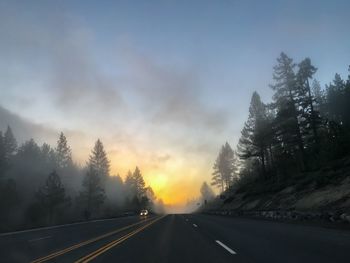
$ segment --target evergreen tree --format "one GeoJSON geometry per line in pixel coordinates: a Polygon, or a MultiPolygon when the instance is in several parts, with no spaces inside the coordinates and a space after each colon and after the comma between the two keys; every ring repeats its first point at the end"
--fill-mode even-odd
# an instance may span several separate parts
{"type": "Polygon", "coordinates": [[[57,142],[56,153],[57,159],[57,163],[58,167],[62,169],[70,167],[72,164],[72,155],[71,150],[69,146],[66,138],[62,131],[57,142]]]}
{"type": "Polygon", "coordinates": [[[40,148],[36,142],[35,143],[34,139],[30,139],[21,145],[18,149],[17,157],[22,158],[28,161],[29,162],[27,163],[32,162],[35,160],[40,160],[41,158],[41,152],[40,148]]]}
{"type": "Polygon", "coordinates": [[[0,131],[0,180],[3,175],[4,175],[6,168],[6,158],[4,142],[4,137],[3,139],[2,131],[0,131]]]}
{"type": "Polygon", "coordinates": [[[299,119],[301,113],[298,107],[298,88],[296,76],[294,70],[295,66],[296,66],[292,59],[288,57],[285,53],[281,53],[280,57],[277,60],[277,64],[274,68],[273,78],[275,83],[269,86],[276,92],[273,96],[277,113],[275,121],[275,125],[276,131],[279,136],[278,140],[279,140],[283,148],[283,151],[293,155],[297,155],[298,162],[302,171],[306,168],[306,158],[303,139],[299,119]],[[300,154],[295,153],[296,148],[300,154]]]}
{"type": "Polygon", "coordinates": [[[346,93],[346,83],[341,77],[339,74],[335,74],[335,76],[333,82],[329,84],[326,88],[327,92],[327,111],[328,109],[327,115],[328,119],[335,122],[340,125],[344,124],[347,118],[348,113],[346,109],[347,109],[347,105],[348,103],[346,93]]]}
{"type": "Polygon", "coordinates": [[[104,188],[101,182],[101,178],[95,169],[91,166],[89,166],[85,176],[83,180],[82,186],[83,188],[79,195],[78,200],[83,204],[85,208],[85,212],[88,214],[87,218],[89,218],[91,213],[93,213],[97,212],[100,207],[104,202],[106,198],[104,188]]]}
{"type": "Polygon", "coordinates": [[[136,195],[140,201],[142,197],[145,196],[145,183],[142,175],[140,169],[136,166],[135,170],[132,175],[132,181],[133,187],[136,191],[136,195]]]}
{"type": "Polygon", "coordinates": [[[253,158],[258,157],[261,164],[263,174],[265,174],[266,168],[267,153],[268,147],[270,143],[271,129],[270,131],[271,126],[268,121],[267,116],[266,107],[261,101],[259,94],[257,92],[253,92],[249,110],[249,115],[248,119],[245,123],[244,127],[241,133],[241,137],[237,147],[239,156],[243,159],[253,158]]]}
{"type": "Polygon", "coordinates": [[[37,200],[39,201],[47,212],[48,213],[49,223],[52,223],[57,207],[58,208],[64,204],[68,202],[69,199],[67,198],[65,194],[65,190],[62,184],[59,175],[55,172],[57,171],[53,171],[48,177],[46,181],[44,186],[40,187],[36,195],[37,200]]]}
{"type": "Polygon", "coordinates": [[[322,90],[320,83],[318,80],[314,79],[312,83],[312,95],[314,98],[315,104],[314,102],[315,108],[314,106],[315,110],[316,111],[320,113],[320,115],[324,115],[325,111],[326,104],[326,100],[324,90],[322,90]]]}
{"type": "Polygon", "coordinates": [[[89,158],[88,166],[92,168],[97,174],[101,179],[101,183],[104,184],[109,175],[110,167],[110,163],[107,157],[107,155],[104,149],[102,142],[98,139],[96,142],[91,154],[89,158]]]}
{"type": "Polygon", "coordinates": [[[152,202],[156,200],[157,198],[153,190],[149,185],[148,187],[146,187],[144,191],[145,191],[145,196],[146,196],[148,200],[152,201],[152,202]]]}
{"type": "Polygon", "coordinates": [[[236,162],[235,158],[234,153],[230,145],[226,142],[222,147],[215,163],[214,162],[212,177],[212,185],[221,188],[222,192],[230,187],[232,183],[236,177],[236,170],[237,172],[236,162]]]}
{"type": "Polygon", "coordinates": [[[131,201],[133,206],[136,206],[136,203],[142,206],[142,202],[145,202],[144,198],[145,196],[148,200],[147,195],[148,194],[150,194],[149,190],[146,186],[145,188],[145,183],[142,175],[140,170],[137,166],[132,174],[131,170],[130,172],[129,170],[125,179],[125,183],[124,183],[129,201],[131,201]],[[135,201],[135,197],[139,201],[137,202],[135,201]]]}
{"type": "Polygon", "coordinates": [[[125,178],[125,182],[124,183],[128,199],[129,199],[129,201],[135,196],[137,195],[137,191],[135,185],[133,181],[134,181],[133,179],[132,172],[129,170],[125,178]]]}
{"type": "Polygon", "coordinates": [[[215,196],[214,192],[213,191],[209,185],[205,182],[203,182],[203,184],[201,186],[200,191],[202,198],[205,203],[208,201],[212,200],[215,196]]]}
{"type": "Polygon", "coordinates": [[[336,74],[333,82],[326,86],[326,104],[325,117],[327,120],[327,124],[328,136],[327,134],[329,148],[328,151],[331,159],[341,157],[345,155],[349,152],[350,148],[350,119],[349,114],[350,106],[350,89],[340,75],[336,74]]]}
{"type": "Polygon", "coordinates": [[[345,84],[344,107],[344,112],[346,112],[344,120],[344,124],[349,131],[350,129],[350,65],[348,69],[349,72],[348,79],[347,79],[345,84]]]}
{"type": "Polygon", "coordinates": [[[8,166],[10,165],[11,161],[17,150],[17,142],[12,132],[12,130],[9,125],[3,137],[3,142],[5,162],[6,162],[8,166]]]}
{"type": "Polygon", "coordinates": [[[299,87],[298,92],[298,96],[299,104],[301,108],[302,112],[302,122],[304,122],[304,133],[307,134],[310,126],[312,130],[313,136],[313,142],[317,148],[319,143],[318,128],[320,124],[320,117],[319,113],[315,110],[314,105],[315,100],[312,94],[311,88],[309,83],[309,79],[312,79],[317,70],[317,68],[312,65],[310,59],[306,58],[298,65],[299,69],[297,75],[297,80],[299,87]]]}
{"type": "Polygon", "coordinates": [[[54,149],[52,149],[50,145],[46,143],[43,143],[40,150],[41,150],[41,157],[43,162],[45,166],[51,169],[53,169],[58,166],[57,164],[58,160],[57,155],[54,149]]]}
{"type": "Polygon", "coordinates": [[[10,159],[16,153],[17,149],[17,142],[14,136],[13,135],[12,131],[10,126],[7,126],[7,129],[4,135],[4,145],[5,149],[6,159],[10,159]]]}

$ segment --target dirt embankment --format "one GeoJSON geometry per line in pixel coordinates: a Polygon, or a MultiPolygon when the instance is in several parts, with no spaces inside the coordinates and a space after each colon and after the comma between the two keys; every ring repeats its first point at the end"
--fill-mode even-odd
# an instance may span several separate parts
{"type": "Polygon", "coordinates": [[[325,220],[335,222],[346,222],[350,223],[350,158],[345,158],[340,160],[335,161],[319,170],[305,173],[285,179],[284,183],[276,182],[276,180],[260,181],[255,181],[239,186],[225,194],[226,198],[222,200],[218,198],[202,210],[211,213],[230,215],[245,215],[257,217],[262,217],[274,219],[296,219],[325,220]]]}

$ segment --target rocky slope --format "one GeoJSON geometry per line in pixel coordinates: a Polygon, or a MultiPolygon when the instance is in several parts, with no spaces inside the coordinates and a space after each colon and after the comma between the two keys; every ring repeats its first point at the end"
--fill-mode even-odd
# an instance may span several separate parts
{"type": "Polygon", "coordinates": [[[331,221],[350,222],[350,157],[335,161],[319,170],[305,173],[286,179],[284,183],[279,183],[273,180],[265,181],[257,181],[245,184],[238,187],[225,194],[225,198],[215,200],[201,210],[206,212],[233,215],[244,215],[262,217],[277,219],[318,219],[331,221]]]}

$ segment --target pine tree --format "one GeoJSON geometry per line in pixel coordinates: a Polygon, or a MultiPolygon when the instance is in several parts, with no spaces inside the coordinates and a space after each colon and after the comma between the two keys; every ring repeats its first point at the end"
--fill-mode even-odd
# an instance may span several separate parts
{"type": "Polygon", "coordinates": [[[127,194],[127,196],[129,200],[130,201],[133,197],[137,195],[137,190],[136,192],[135,184],[133,182],[132,172],[129,170],[125,178],[125,182],[124,183],[127,194]]]}
{"type": "Polygon", "coordinates": [[[230,187],[232,183],[236,178],[236,172],[237,170],[235,156],[233,151],[230,145],[226,142],[222,147],[215,163],[214,162],[212,177],[212,185],[221,188],[222,192],[230,187]]]}
{"type": "Polygon", "coordinates": [[[207,182],[203,182],[203,184],[201,186],[200,191],[202,198],[205,203],[208,201],[212,200],[215,196],[214,192],[213,191],[209,185],[208,186],[207,182]]]}
{"type": "Polygon", "coordinates": [[[240,158],[245,159],[257,157],[261,164],[263,174],[265,174],[266,168],[267,151],[270,141],[271,132],[269,123],[267,118],[266,107],[261,101],[259,94],[257,92],[253,92],[249,110],[249,115],[248,119],[245,123],[244,127],[241,133],[241,137],[237,146],[238,150],[238,154],[240,158]]]}
{"type": "Polygon", "coordinates": [[[18,149],[18,151],[16,157],[17,157],[16,160],[19,159],[23,160],[23,162],[27,164],[29,166],[34,164],[40,163],[41,159],[41,152],[40,148],[34,140],[35,139],[30,139],[22,144],[18,149]]]}
{"type": "Polygon", "coordinates": [[[47,211],[49,220],[49,223],[52,223],[53,217],[54,219],[55,210],[60,206],[64,204],[69,201],[65,194],[65,190],[61,182],[60,178],[56,172],[57,171],[53,171],[48,177],[46,181],[44,186],[40,187],[36,195],[36,197],[38,200],[43,206],[47,211]]]}
{"type": "Polygon", "coordinates": [[[150,201],[154,202],[157,198],[153,190],[149,185],[148,187],[146,187],[144,191],[145,191],[145,195],[149,201],[150,201]]]}
{"type": "Polygon", "coordinates": [[[72,155],[70,147],[69,148],[67,140],[65,136],[62,131],[57,142],[56,153],[57,159],[57,163],[58,167],[62,169],[66,168],[71,167],[72,163],[72,155]]]}
{"type": "Polygon", "coordinates": [[[9,125],[3,137],[3,141],[5,153],[5,158],[8,164],[9,163],[10,163],[11,158],[13,157],[17,150],[17,142],[13,134],[12,130],[9,125]]]}
{"type": "Polygon", "coordinates": [[[333,82],[329,84],[326,88],[327,92],[327,99],[328,109],[327,116],[329,120],[336,122],[336,123],[341,125],[344,121],[346,119],[346,115],[349,113],[345,111],[347,102],[346,99],[346,84],[339,74],[335,74],[335,76],[333,82]]]}
{"type": "Polygon", "coordinates": [[[311,88],[309,83],[309,79],[312,79],[317,70],[317,68],[312,65],[310,60],[311,59],[307,58],[298,64],[299,69],[297,75],[297,80],[299,87],[298,92],[298,96],[299,104],[302,110],[302,114],[304,125],[304,133],[308,133],[308,127],[311,127],[313,135],[313,142],[317,148],[318,147],[319,141],[318,131],[318,127],[320,123],[320,117],[319,113],[315,110],[314,105],[315,100],[312,94],[311,88]]]}
{"type": "Polygon", "coordinates": [[[315,111],[319,112],[322,115],[324,115],[325,111],[326,104],[326,100],[324,90],[322,90],[320,83],[318,80],[314,79],[312,83],[312,95],[314,98],[315,103],[314,104],[315,111]]]}
{"type": "Polygon", "coordinates": [[[333,82],[326,86],[326,104],[325,117],[327,121],[328,139],[329,150],[331,158],[338,158],[345,155],[349,152],[350,138],[350,133],[349,129],[350,125],[349,115],[350,105],[350,88],[347,87],[346,83],[339,74],[335,74],[333,82]]]}
{"type": "Polygon", "coordinates": [[[147,188],[145,187],[145,183],[142,175],[140,170],[137,166],[132,174],[131,170],[130,172],[129,170],[125,179],[125,188],[126,188],[129,200],[133,200],[134,196],[135,197],[140,201],[141,201],[143,197],[147,195],[147,188]]]}
{"type": "Polygon", "coordinates": [[[101,182],[104,184],[109,175],[110,167],[110,163],[107,157],[107,155],[104,149],[102,142],[98,139],[95,144],[94,148],[89,158],[88,166],[92,168],[97,174],[101,179],[101,182]]]}
{"type": "Polygon", "coordinates": [[[4,137],[3,139],[2,131],[0,131],[0,180],[3,175],[4,175],[6,168],[6,158],[4,142],[4,137]]]}
{"type": "Polygon", "coordinates": [[[83,189],[80,193],[78,199],[85,207],[85,212],[90,215],[92,213],[93,213],[97,212],[100,207],[104,202],[106,198],[104,188],[101,182],[101,178],[95,169],[91,166],[89,166],[83,181],[82,185],[83,189]]]}
{"type": "Polygon", "coordinates": [[[275,82],[274,84],[269,86],[276,92],[273,97],[275,101],[275,106],[277,113],[275,121],[276,132],[279,136],[279,139],[283,146],[285,152],[289,152],[291,154],[295,154],[295,148],[297,148],[300,155],[297,154],[298,163],[299,163],[302,171],[306,168],[306,158],[303,139],[299,121],[300,112],[298,106],[298,88],[296,76],[294,70],[295,66],[296,66],[292,59],[288,57],[285,53],[281,53],[280,57],[277,60],[277,64],[274,68],[273,78],[275,82]]]}
{"type": "Polygon", "coordinates": [[[347,81],[346,79],[344,94],[344,112],[346,112],[344,120],[344,125],[350,130],[350,94],[350,65],[348,69],[349,73],[347,81]]]}
{"type": "Polygon", "coordinates": [[[136,166],[135,170],[132,175],[133,182],[134,188],[135,190],[136,188],[136,194],[140,201],[142,197],[145,196],[145,183],[142,175],[140,169],[136,166]]]}
{"type": "Polygon", "coordinates": [[[49,144],[45,143],[41,146],[41,155],[42,160],[46,167],[51,167],[51,169],[58,166],[57,163],[57,155],[55,150],[51,148],[51,147],[49,144]]]}

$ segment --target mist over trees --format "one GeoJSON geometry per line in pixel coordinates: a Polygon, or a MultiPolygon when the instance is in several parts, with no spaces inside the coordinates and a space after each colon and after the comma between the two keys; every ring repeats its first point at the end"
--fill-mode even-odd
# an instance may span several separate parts
{"type": "Polygon", "coordinates": [[[213,174],[212,181],[211,185],[218,187],[223,191],[229,188],[236,178],[237,165],[236,162],[235,154],[230,146],[227,142],[222,146],[216,161],[215,162],[213,168],[213,174]]]}
{"type": "Polygon", "coordinates": [[[56,171],[52,171],[49,175],[46,180],[44,185],[40,187],[36,194],[36,198],[40,206],[41,206],[42,212],[48,216],[48,222],[51,224],[55,215],[59,209],[64,209],[70,203],[70,199],[66,197],[65,189],[61,182],[60,178],[56,171]]]}
{"type": "Polygon", "coordinates": [[[309,58],[303,59],[300,63],[296,63],[284,53],[281,53],[273,70],[273,80],[270,87],[274,92],[271,103],[263,103],[257,91],[252,94],[249,110],[249,116],[243,127],[236,151],[238,160],[232,161],[234,151],[225,144],[222,148],[214,164],[212,180],[212,185],[217,186],[222,192],[228,189],[236,188],[248,183],[257,183],[263,185],[265,183],[281,185],[291,178],[301,174],[307,176],[307,172],[317,170],[328,163],[349,155],[350,150],[350,66],[349,75],[345,81],[340,75],[336,73],[333,80],[323,88],[313,75],[318,71],[309,58]],[[236,179],[232,176],[234,169],[238,175],[236,179]]]}
{"type": "Polygon", "coordinates": [[[208,203],[207,202],[212,200],[215,196],[214,192],[211,187],[206,183],[208,182],[203,182],[200,189],[201,197],[201,198],[204,203],[208,203]]]}
{"type": "Polygon", "coordinates": [[[0,231],[31,227],[42,226],[96,218],[117,216],[126,213],[137,213],[142,209],[162,211],[162,203],[155,195],[151,187],[146,186],[140,169],[136,167],[134,173],[128,174],[124,183],[120,175],[110,175],[110,162],[101,139],[97,140],[92,150],[86,165],[82,167],[74,163],[70,146],[66,137],[61,131],[57,141],[57,145],[53,147],[46,143],[39,145],[32,138],[18,145],[10,126],[4,131],[0,131],[0,231]]]}

